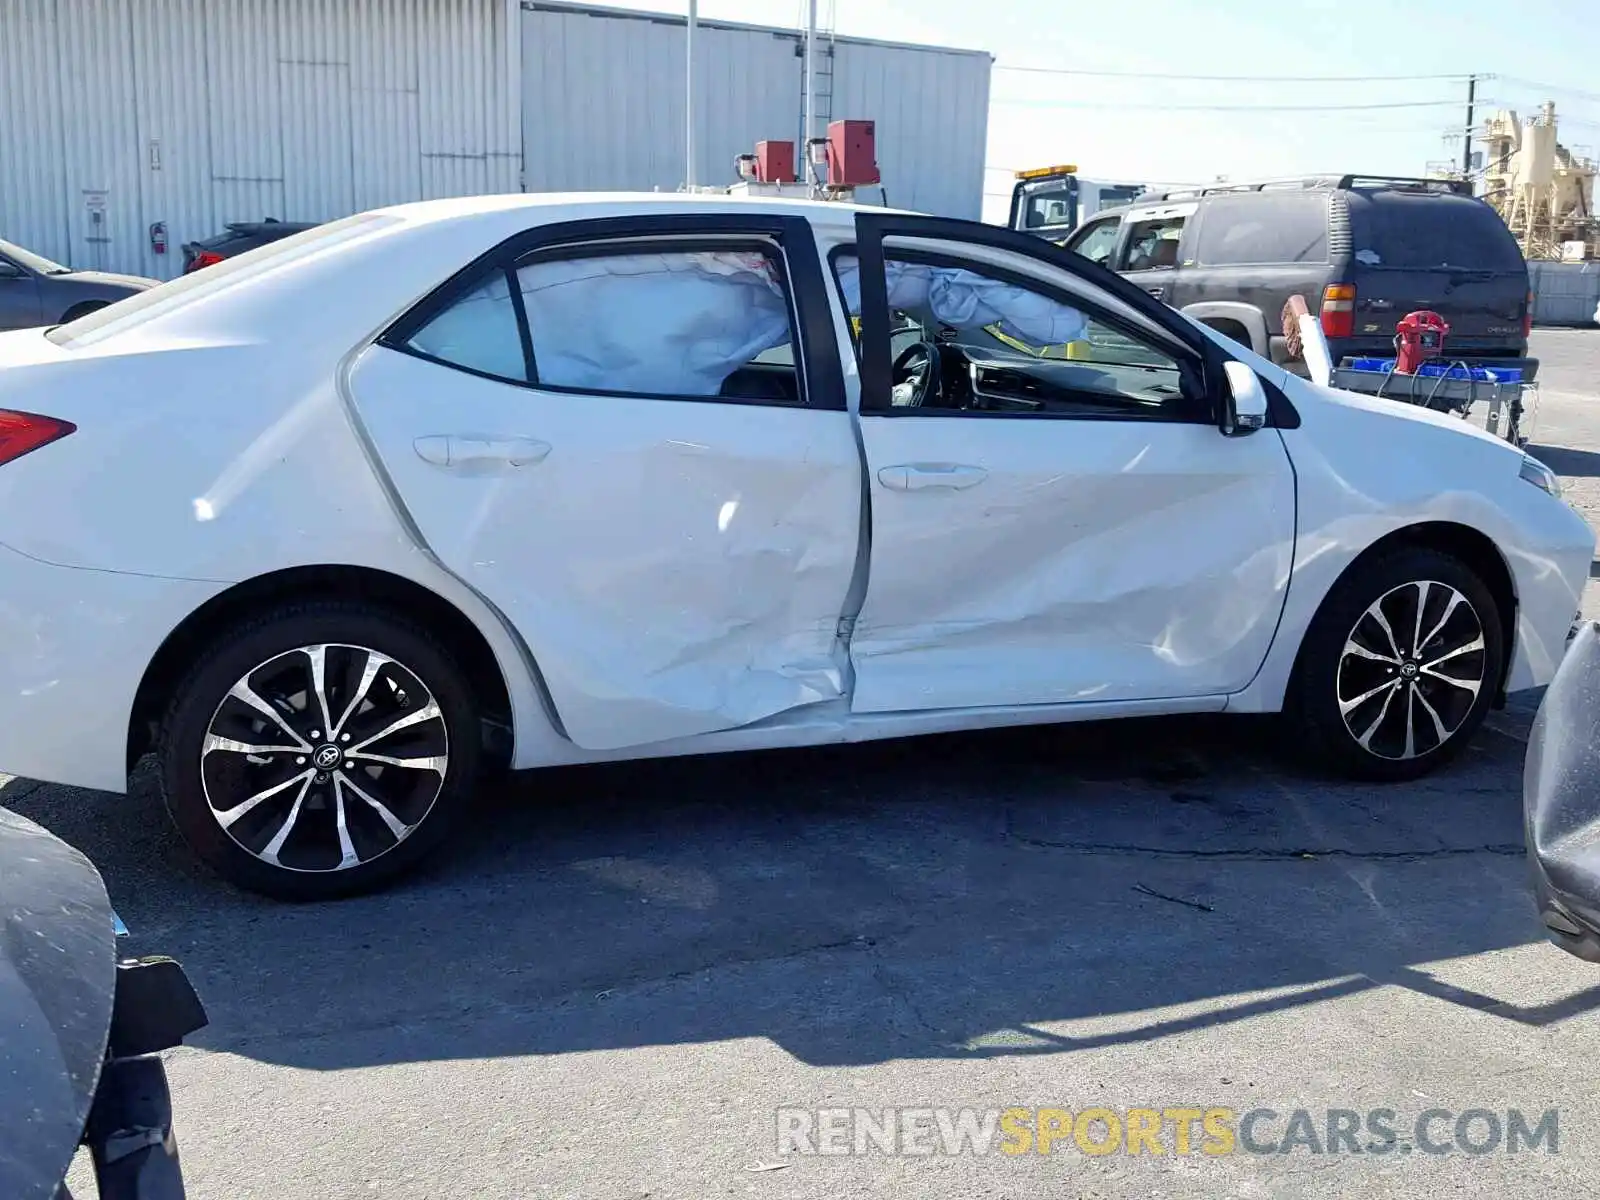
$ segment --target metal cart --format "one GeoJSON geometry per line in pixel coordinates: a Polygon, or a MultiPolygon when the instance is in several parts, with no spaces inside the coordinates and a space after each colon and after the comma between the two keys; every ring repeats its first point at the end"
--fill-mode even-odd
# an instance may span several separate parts
{"type": "Polygon", "coordinates": [[[1499,380],[1492,371],[1441,365],[1442,373],[1407,375],[1388,370],[1360,369],[1347,357],[1331,373],[1330,385],[1337,388],[1413,404],[1441,412],[1455,414],[1522,448],[1532,436],[1537,407],[1538,383],[1499,380]]]}

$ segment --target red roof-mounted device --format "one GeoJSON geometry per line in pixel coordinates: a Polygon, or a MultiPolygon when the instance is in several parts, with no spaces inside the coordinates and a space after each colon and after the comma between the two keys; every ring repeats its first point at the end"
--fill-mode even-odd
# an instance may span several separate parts
{"type": "Polygon", "coordinates": [[[868,120],[839,120],[829,123],[827,138],[827,186],[831,188],[845,188],[880,184],[881,178],[875,156],[875,122],[868,120]]]}
{"type": "Polygon", "coordinates": [[[766,183],[792,183],[797,181],[795,145],[792,141],[767,140],[756,142],[756,181],[766,183]]]}

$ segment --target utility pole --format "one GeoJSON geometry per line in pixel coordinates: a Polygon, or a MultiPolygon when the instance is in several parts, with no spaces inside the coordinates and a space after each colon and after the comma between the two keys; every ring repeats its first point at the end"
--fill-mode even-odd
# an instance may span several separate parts
{"type": "Polygon", "coordinates": [[[696,121],[695,84],[696,78],[695,37],[697,22],[697,0],[688,0],[686,51],[686,187],[693,188],[696,184],[696,156],[695,133],[696,121]]]}
{"type": "Polygon", "coordinates": [[[1471,180],[1471,159],[1474,124],[1474,110],[1477,75],[1469,75],[1467,83],[1467,95],[1462,167],[1463,179],[1471,180]]]}
{"type": "Polygon", "coordinates": [[[815,79],[815,37],[817,21],[817,0],[808,0],[808,10],[804,44],[804,107],[802,144],[800,150],[802,162],[808,162],[808,143],[814,135],[815,108],[814,101],[815,79]]]}

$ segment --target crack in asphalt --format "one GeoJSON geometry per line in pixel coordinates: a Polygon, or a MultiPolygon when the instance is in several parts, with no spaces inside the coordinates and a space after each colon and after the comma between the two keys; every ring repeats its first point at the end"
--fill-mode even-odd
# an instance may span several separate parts
{"type": "Polygon", "coordinates": [[[1274,849],[1251,848],[1177,849],[1122,843],[1100,843],[1051,840],[1009,833],[1008,838],[1023,845],[1072,853],[1125,855],[1169,859],[1224,859],[1266,861],[1285,861],[1323,859],[1367,861],[1406,861],[1479,855],[1522,856],[1527,850],[1522,843],[1491,843],[1478,846],[1384,851],[1380,850],[1362,851],[1339,848],[1306,847],[1274,849]]]}

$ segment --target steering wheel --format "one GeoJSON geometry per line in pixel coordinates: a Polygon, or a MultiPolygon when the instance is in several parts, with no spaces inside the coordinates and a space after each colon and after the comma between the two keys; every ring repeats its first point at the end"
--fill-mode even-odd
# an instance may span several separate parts
{"type": "Polygon", "coordinates": [[[936,342],[925,340],[908,345],[895,359],[891,369],[891,405],[897,407],[937,406],[942,398],[943,388],[941,349],[936,342]]]}

